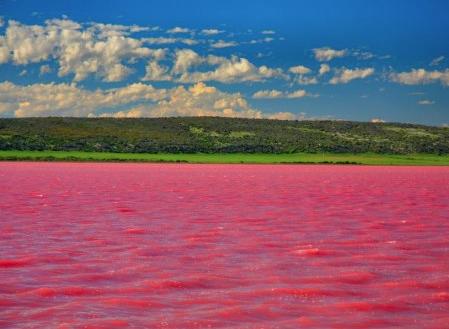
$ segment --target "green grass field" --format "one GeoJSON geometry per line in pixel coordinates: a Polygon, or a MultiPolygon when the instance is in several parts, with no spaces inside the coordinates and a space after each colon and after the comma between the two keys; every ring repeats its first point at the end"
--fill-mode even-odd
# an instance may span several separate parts
{"type": "Polygon", "coordinates": [[[74,151],[73,152],[57,151],[0,151],[0,160],[21,161],[82,161],[137,162],[176,162],[199,163],[253,163],[268,164],[272,163],[276,164],[281,163],[323,163],[346,164],[381,165],[449,165],[449,155],[416,154],[402,155],[374,154],[369,153],[359,154],[331,154],[327,153],[321,154],[300,153],[288,154],[244,154],[240,153],[226,154],[151,154],[129,153],[82,152],[74,151]]]}

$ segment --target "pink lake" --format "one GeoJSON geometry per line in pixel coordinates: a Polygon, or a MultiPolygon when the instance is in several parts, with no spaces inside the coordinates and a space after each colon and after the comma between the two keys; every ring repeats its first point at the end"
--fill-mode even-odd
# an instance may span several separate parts
{"type": "Polygon", "coordinates": [[[269,165],[110,164],[90,163],[23,163],[1,162],[0,168],[0,328],[360,328],[449,328],[449,167],[408,167],[269,165]]]}

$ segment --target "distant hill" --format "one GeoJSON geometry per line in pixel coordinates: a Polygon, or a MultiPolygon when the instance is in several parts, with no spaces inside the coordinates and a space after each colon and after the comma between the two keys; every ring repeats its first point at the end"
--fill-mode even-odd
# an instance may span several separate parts
{"type": "Polygon", "coordinates": [[[346,121],[288,121],[261,119],[206,117],[117,119],[111,118],[73,118],[52,117],[44,118],[0,119],[0,150],[49,150],[147,153],[194,153],[198,152],[209,153],[282,153],[311,152],[360,153],[365,152],[398,154],[419,153],[449,154],[449,128],[435,127],[411,124],[354,122],[346,121]]]}

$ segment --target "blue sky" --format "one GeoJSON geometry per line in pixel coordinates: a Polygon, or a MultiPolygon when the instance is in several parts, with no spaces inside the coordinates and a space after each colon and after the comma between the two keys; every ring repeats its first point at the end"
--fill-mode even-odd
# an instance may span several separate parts
{"type": "Polygon", "coordinates": [[[120,117],[192,115],[212,115],[298,119],[344,119],[364,121],[377,120],[442,125],[449,124],[449,22],[449,2],[445,1],[162,1],[18,1],[5,0],[0,2],[0,116],[8,117],[61,115],[66,116],[116,116],[120,117]]]}

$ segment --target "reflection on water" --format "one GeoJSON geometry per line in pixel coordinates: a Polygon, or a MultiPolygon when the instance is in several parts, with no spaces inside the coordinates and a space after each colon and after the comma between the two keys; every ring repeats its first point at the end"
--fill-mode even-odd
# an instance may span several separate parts
{"type": "Polygon", "coordinates": [[[267,165],[82,164],[69,163],[0,163],[0,328],[355,328],[445,328],[449,322],[449,167],[378,167],[267,165]]]}

